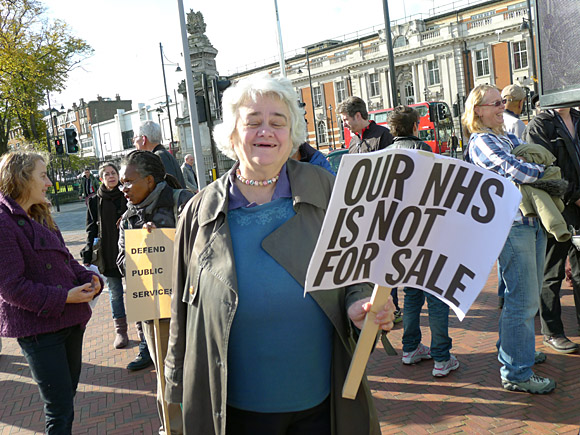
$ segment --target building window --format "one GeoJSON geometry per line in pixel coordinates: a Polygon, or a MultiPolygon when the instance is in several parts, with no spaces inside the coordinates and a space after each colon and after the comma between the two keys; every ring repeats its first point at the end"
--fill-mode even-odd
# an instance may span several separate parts
{"type": "Polygon", "coordinates": [[[527,48],[526,41],[513,42],[514,69],[528,68],[528,61],[527,48]]]}
{"type": "Polygon", "coordinates": [[[313,87],[312,92],[313,90],[313,102],[316,108],[317,107],[321,107],[323,103],[322,102],[322,91],[320,86],[315,86],[317,87],[313,87]]]}
{"type": "Polygon", "coordinates": [[[317,131],[318,139],[319,143],[326,143],[327,141],[327,135],[326,126],[324,122],[319,122],[317,126],[317,131]]]}
{"type": "Polygon", "coordinates": [[[396,37],[393,44],[393,48],[397,48],[406,46],[407,44],[408,46],[408,41],[405,36],[401,35],[397,37],[396,37]]]}
{"type": "Polygon", "coordinates": [[[335,90],[337,103],[341,103],[343,101],[347,98],[346,86],[345,81],[335,82],[335,90]]]}
{"type": "Polygon", "coordinates": [[[379,74],[377,73],[373,73],[369,74],[369,89],[370,95],[371,97],[375,97],[380,95],[380,91],[379,74]]]}
{"type": "Polygon", "coordinates": [[[486,75],[489,75],[489,67],[488,50],[484,49],[475,51],[476,59],[476,76],[479,77],[486,75]]]}
{"type": "Polygon", "coordinates": [[[407,105],[413,104],[415,103],[414,92],[414,87],[412,81],[407,81],[404,88],[405,90],[405,100],[407,105]]]}
{"type": "Polygon", "coordinates": [[[134,144],[133,139],[134,134],[133,130],[128,130],[130,131],[126,131],[122,132],[122,135],[123,149],[126,150],[134,148],[134,144]]]}
{"type": "Polygon", "coordinates": [[[428,69],[429,81],[429,85],[435,85],[440,83],[440,76],[438,63],[437,59],[432,61],[428,61],[428,69]]]}
{"type": "Polygon", "coordinates": [[[81,134],[88,134],[89,131],[87,119],[85,118],[81,118],[80,123],[81,130],[81,134]]]}

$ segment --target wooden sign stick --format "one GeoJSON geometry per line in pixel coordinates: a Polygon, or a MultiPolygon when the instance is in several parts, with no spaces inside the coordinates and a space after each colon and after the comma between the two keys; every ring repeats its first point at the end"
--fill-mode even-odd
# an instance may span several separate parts
{"type": "Polygon", "coordinates": [[[390,288],[375,284],[371,300],[372,306],[365,319],[355,350],[343,388],[342,397],[354,400],[358,391],[371,351],[376,339],[379,325],[375,323],[376,314],[382,309],[387,302],[390,295],[390,288]]]}
{"type": "Polygon", "coordinates": [[[157,369],[158,383],[161,387],[161,393],[163,409],[164,424],[165,434],[171,434],[167,402],[164,400],[165,392],[164,363],[164,360],[162,358],[161,342],[160,329],[159,318],[154,319],[155,342],[157,369]]]}

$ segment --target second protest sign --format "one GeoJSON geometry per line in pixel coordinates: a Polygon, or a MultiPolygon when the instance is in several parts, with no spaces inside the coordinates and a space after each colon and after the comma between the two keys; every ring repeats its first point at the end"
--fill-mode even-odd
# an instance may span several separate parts
{"type": "Polygon", "coordinates": [[[140,321],[166,318],[170,318],[171,312],[173,248],[175,235],[175,229],[165,228],[161,229],[154,229],[149,233],[143,229],[125,230],[126,259],[126,308],[128,321],[140,321]]]}

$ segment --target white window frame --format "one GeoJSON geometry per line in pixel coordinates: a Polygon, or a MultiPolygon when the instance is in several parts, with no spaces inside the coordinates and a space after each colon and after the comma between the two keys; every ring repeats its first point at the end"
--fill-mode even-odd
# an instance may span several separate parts
{"type": "Polygon", "coordinates": [[[323,104],[322,99],[322,87],[320,86],[315,86],[312,88],[313,94],[313,102],[315,107],[322,107],[323,104]]]}
{"type": "Polygon", "coordinates": [[[427,65],[428,69],[428,74],[429,84],[430,86],[440,84],[440,75],[439,64],[437,59],[432,60],[428,61],[427,65]]]}
{"type": "Polygon", "coordinates": [[[326,138],[328,137],[327,133],[327,129],[326,125],[323,121],[319,121],[317,124],[316,133],[317,134],[319,143],[327,143],[328,139],[326,138]]]}
{"type": "Polygon", "coordinates": [[[342,80],[338,82],[335,82],[335,91],[336,99],[337,103],[341,103],[343,101],[347,98],[348,98],[346,82],[342,80]]]}
{"type": "Polygon", "coordinates": [[[512,43],[513,63],[515,69],[523,69],[528,68],[528,61],[527,40],[522,40],[520,41],[516,41],[512,43]],[[523,44],[523,49],[521,48],[523,44]]]}
{"type": "Polygon", "coordinates": [[[475,50],[474,54],[475,62],[475,73],[476,77],[481,77],[490,75],[489,57],[489,53],[487,48],[479,50],[475,50]]]}
{"type": "Polygon", "coordinates": [[[371,73],[368,75],[369,81],[369,93],[371,97],[375,97],[380,96],[380,80],[379,73],[371,73]]]}
{"type": "Polygon", "coordinates": [[[409,80],[405,83],[404,88],[406,104],[408,105],[416,103],[415,102],[415,94],[413,82],[409,80]]]}

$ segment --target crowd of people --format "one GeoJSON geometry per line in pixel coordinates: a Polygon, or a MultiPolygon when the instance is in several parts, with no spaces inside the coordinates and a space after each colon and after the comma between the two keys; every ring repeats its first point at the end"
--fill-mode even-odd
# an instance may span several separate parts
{"type": "MultiPolygon", "coordinates": [[[[260,78],[242,80],[223,93],[223,122],[213,132],[220,151],[236,162],[229,172],[200,191],[192,155],[186,155],[182,165],[162,146],[160,125],[148,120],[140,125],[134,140],[136,150],[127,155],[122,167],[107,161],[99,167],[100,186],[87,168],[83,176],[82,194],[87,204],[87,242],[80,255],[85,268],[71,256],[50,213],[46,192],[51,185],[43,156],[30,152],[10,152],[0,160],[0,263],[6,272],[0,275],[0,336],[17,338],[44,403],[47,433],[71,433],[74,416],[73,402],[80,375],[83,334],[92,312],[89,304],[107,285],[115,337],[111,347],[120,350],[129,346],[129,328],[124,302],[125,230],[134,229],[176,228],[171,309],[171,318],[160,320],[157,335],[150,319],[137,323],[140,350],[128,370],[164,365],[164,381],[158,377],[157,396],[161,433],[226,434],[379,434],[380,430],[369,387],[364,379],[355,400],[344,399],[341,394],[358,335],[370,308],[370,282],[304,295],[306,273],[331,196],[335,175],[322,154],[306,143],[304,112],[299,106],[290,80],[260,78]],[[98,245],[99,273],[91,271],[98,245]]],[[[579,346],[566,337],[561,319],[560,290],[569,258],[578,322],[580,326],[580,254],[563,234],[547,237],[552,228],[540,216],[519,210],[498,260],[500,314],[497,346],[501,384],[506,390],[542,394],[555,390],[556,381],[534,374],[534,365],[546,361],[546,354],[535,349],[534,317],[539,310],[544,343],[560,353],[576,352],[579,346]]],[[[546,180],[561,173],[561,220],[573,231],[580,228],[580,112],[570,108],[542,111],[525,126],[519,118],[526,95],[516,84],[502,89],[482,84],[470,92],[461,121],[467,140],[462,149],[464,158],[475,165],[494,172],[518,185],[546,189],[546,180]],[[537,162],[525,151],[544,158],[537,162]]],[[[443,377],[460,368],[449,332],[449,305],[422,289],[405,287],[403,308],[398,306],[398,289],[393,288],[388,303],[379,309],[375,320],[384,331],[403,321],[403,365],[433,360],[432,376],[443,377]],[[431,345],[421,343],[420,313],[427,300],[431,345]]],[[[407,106],[395,107],[386,128],[369,119],[364,100],[350,96],[336,108],[352,137],[349,154],[400,148],[431,152],[431,147],[418,138],[419,112],[407,106]]],[[[457,157],[458,138],[452,134],[450,158],[457,157]]]]}

